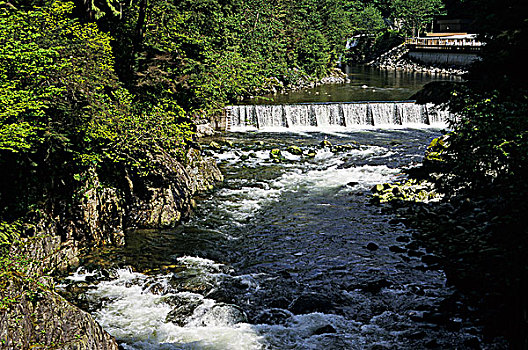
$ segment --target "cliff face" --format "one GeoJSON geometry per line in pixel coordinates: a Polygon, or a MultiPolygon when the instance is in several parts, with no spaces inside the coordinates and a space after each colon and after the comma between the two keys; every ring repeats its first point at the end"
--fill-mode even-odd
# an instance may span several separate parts
{"type": "Polygon", "coordinates": [[[147,177],[129,176],[128,171],[120,182],[121,186],[111,187],[104,185],[95,171],[91,172],[85,185],[74,198],[74,205],[61,212],[43,218],[34,230],[35,237],[24,240],[10,249],[9,256],[16,263],[24,260],[24,268],[20,270],[15,268],[2,274],[0,284],[0,349],[56,348],[61,349],[118,349],[115,340],[101,328],[89,314],[77,308],[53,291],[53,280],[46,276],[78,266],[80,254],[84,248],[105,245],[124,245],[126,230],[132,228],[160,228],[173,227],[189,216],[194,205],[193,196],[196,192],[211,189],[214,183],[223,179],[222,175],[213,160],[202,158],[197,150],[190,150],[187,156],[189,160],[187,167],[170,157],[155,159],[155,170],[147,177]]]}
{"type": "Polygon", "coordinates": [[[187,154],[188,164],[184,165],[173,158],[166,156],[159,156],[153,160],[153,170],[146,176],[137,176],[125,171],[114,187],[103,184],[96,172],[92,170],[85,185],[79,192],[76,204],[57,220],[58,233],[63,237],[63,241],[76,241],[93,245],[120,245],[124,244],[126,229],[144,228],[162,228],[173,227],[190,216],[194,203],[192,196],[198,192],[212,189],[215,183],[224,179],[214,160],[209,158],[203,158],[197,150],[191,149],[187,154]]]}
{"type": "Polygon", "coordinates": [[[223,180],[223,176],[212,159],[203,159],[196,150],[191,150],[187,155],[190,164],[185,166],[173,159],[161,157],[155,159],[156,167],[154,172],[148,176],[140,179],[127,177],[128,187],[125,191],[126,213],[125,223],[127,228],[166,228],[176,226],[180,221],[188,218],[192,211],[194,204],[192,197],[196,192],[208,190],[212,188],[215,182],[223,180]]]}

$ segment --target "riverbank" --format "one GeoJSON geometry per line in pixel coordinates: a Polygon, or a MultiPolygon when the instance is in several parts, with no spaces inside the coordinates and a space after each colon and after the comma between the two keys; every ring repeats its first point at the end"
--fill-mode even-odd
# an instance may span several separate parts
{"type": "Polygon", "coordinates": [[[463,315],[472,315],[484,329],[484,334],[487,339],[503,339],[503,348],[526,349],[528,329],[527,310],[528,280],[526,251],[528,244],[525,225],[523,223],[523,208],[517,200],[509,198],[507,193],[500,194],[490,187],[487,194],[468,191],[449,192],[449,187],[445,187],[445,181],[450,175],[438,160],[438,155],[430,155],[423,165],[408,170],[411,180],[401,184],[388,184],[373,188],[373,199],[375,203],[384,202],[383,208],[397,216],[397,221],[414,230],[413,237],[417,244],[425,248],[434,258],[430,261],[440,267],[446,272],[447,282],[457,288],[457,296],[447,308],[463,315]]]}
{"type": "Polygon", "coordinates": [[[200,192],[210,190],[215,183],[224,179],[212,158],[203,158],[198,151],[191,149],[187,155],[188,162],[184,165],[171,157],[159,158],[153,162],[157,165],[148,176],[139,176],[127,171],[111,186],[100,180],[97,170],[90,171],[86,177],[86,182],[73,196],[75,203],[56,216],[50,216],[44,213],[34,226],[26,226],[24,237],[15,242],[2,253],[1,265],[2,281],[0,288],[1,303],[0,308],[0,349],[24,349],[37,346],[46,347],[58,347],[62,349],[117,349],[117,343],[95,321],[91,315],[72,305],[55,291],[55,277],[76,268],[86,252],[96,247],[123,246],[127,240],[127,231],[133,228],[168,228],[188,219],[195,205],[193,197],[200,192]]]}
{"type": "Polygon", "coordinates": [[[396,70],[408,72],[416,72],[434,75],[453,75],[460,76],[467,73],[467,69],[463,67],[440,65],[429,65],[413,61],[407,56],[409,50],[404,44],[400,44],[371,61],[367,63],[367,65],[373,67],[385,70],[396,70]]]}
{"type": "Polygon", "coordinates": [[[350,81],[346,73],[345,73],[339,68],[336,67],[329,70],[328,74],[321,78],[308,75],[296,68],[292,69],[292,75],[297,76],[293,80],[287,83],[277,78],[273,78],[269,80],[269,83],[252,91],[249,96],[240,96],[238,100],[251,99],[259,99],[259,96],[270,95],[276,95],[285,94],[306,89],[312,89],[318,86],[325,85],[329,85],[344,84],[350,81]]]}

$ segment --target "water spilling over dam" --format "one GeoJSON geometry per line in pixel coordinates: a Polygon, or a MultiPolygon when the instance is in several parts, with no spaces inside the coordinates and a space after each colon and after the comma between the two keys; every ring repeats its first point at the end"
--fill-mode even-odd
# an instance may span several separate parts
{"type": "Polygon", "coordinates": [[[232,130],[254,128],[260,129],[271,128],[303,129],[308,128],[328,128],[337,127],[350,128],[366,126],[427,125],[443,126],[452,115],[447,111],[440,109],[432,104],[420,105],[412,101],[383,101],[377,102],[310,103],[274,105],[241,105],[229,106],[225,108],[225,129],[232,130]]]}

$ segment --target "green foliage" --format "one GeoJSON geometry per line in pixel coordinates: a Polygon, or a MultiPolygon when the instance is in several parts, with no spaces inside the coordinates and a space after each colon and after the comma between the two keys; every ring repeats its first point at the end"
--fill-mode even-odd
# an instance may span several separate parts
{"type": "Polygon", "coordinates": [[[164,89],[157,87],[144,92],[142,100],[119,85],[115,72],[110,36],[101,32],[95,23],[82,23],[70,17],[74,5],[70,3],[55,2],[50,6],[24,11],[0,8],[0,165],[5,169],[13,169],[4,173],[0,181],[0,216],[8,215],[11,220],[22,216],[35,205],[55,207],[52,202],[60,198],[68,199],[79,184],[75,176],[90,167],[98,167],[108,163],[115,167],[126,166],[143,173],[147,172],[157,154],[169,154],[184,160],[187,146],[192,137],[192,127],[181,108],[170,99],[171,93],[159,93],[164,89]]]}
{"type": "Polygon", "coordinates": [[[319,77],[324,76],[327,71],[327,68],[330,62],[330,56],[328,52],[328,42],[321,32],[316,30],[312,30],[307,32],[303,38],[298,42],[296,48],[297,60],[302,63],[303,69],[309,74],[319,77]]]}
{"type": "Polygon", "coordinates": [[[423,32],[427,25],[431,23],[435,15],[441,14],[444,8],[443,0],[394,0],[391,3],[392,16],[398,21],[402,23],[403,29],[407,35],[418,36],[423,32]]]}
{"type": "Polygon", "coordinates": [[[153,95],[166,95],[188,110],[203,109],[215,111],[226,102],[231,102],[239,98],[264,92],[269,89],[297,81],[296,75],[324,76],[343,51],[349,31],[349,19],[344,10],[344,2],[339,0],[316,1],[312,0],[271,2],[262,0],[239,0],[223,1],[215,0],[170,2],[154,0],[147,3],[142,1],[132,4],[124,9],[122,21],[103,19],[100,24],[116,38],[117,71],[128,89],[142,98],[145,88],[153,95]],[[144,11],[148,16],[140,16],[144,11]]]}
{"type": "Polygon", "coordinates": [[[3,10],[0,16],[0,149],[15,152],[33,150],[43,144],[59,143],[64,145],[69,142],[82,126],[83,116],[78,114],[85,105],[90,104],[94,96],[102,91],[104,86],[112,83],[112,57],[109,37],[98,32],[94,24],[83,25],[69,20],[66,16],[72,9],[72,4],[56,3],[52,7],[39,11],[31,11],[26,13],[3,10]],[[50,108],[55,110],[50,114],[50,108]]]}
{"type": "Polygon", "coordinates": [[[161,99],[154,105],[144,103],[137,105],[134,101],[134,96],[124,89],[115,90],[110,96],[103,95],[97,106],[92,109],[92,119],[88,122],[85,140],[89,148],[85,149],[83,153],[78,153],[79,160],[86,165],[110,162],[126,164],[144,174],[148,173],[156,154],[169,154],[183,161],[187,144],[191,141],[194,134],[192,125],[189,121],[185,121],[185,112],[171,100],[161,99]]]}
{"type": "Polygon", "coordinates": [[[354,33],[367,34],[376,34],[384,31],[387,27],[381,12],[378,8],[371,4],[363,6],[364,5],[359,6],[356,10],[350,13],[351,19],[351,23],[354,29],[354,33]]]}
{"type": "Polygon", "coordinates": [[[491,89],[506,90],[510,89],[514,91],[519,88],[524,89],[528,78],[528,68],[526,64],[526,58],[525,51],[528,46],[528,23],[527,19],[528,9],[528,2],[515,0],[473,0],[468,2],[476,9],[473,13],[475,20],[474,28],[486,44],[482,49],[482,60],[475,63],[470,72],[469,80],[476,89],[491,89]]]}
{"type": "MultiPolygon", "coordinates": [[[[38,267],[42,262],[31,258],[23,254],[16,252],[7,255],[7,248],[4,246],[0,252],[0,311],[9,309],[12,304],[16,304],[21,299],[26,298],[30,301],[38,300],[39,296],[50,288],[40,281],[37,273],[38,267]],[[3,292],[14,282],[16,286],[22,284],[21,288],[7,293],[3,292]]],[[[18,248],[28,242],[15,241],[10,243],[18,248]]]]}
{"type": "Polygon", "coordinates": [[[444,156],[452,166],[452,172],[456,174],[462,179],[471,181],[472,186],[479,188],[492,184],[502,187],[517,184],[523,184],[528,172],[528,118],[528,99],[526,95],[517,96],[496,91],[486,92],[476,92],[466,88],[455,92],[450,102],[451,109],[458,111],[459,118],[453,122],[454,131],[449,138],[450,145],[446,150],[444,156]]]}
{"type": "Polygon", "coordinates": [[[525,180],[528,173],[528,94],[526,88],[526,69],[522,52],[526,45],[528,30],[525,14],[528,6],[525,2],[513,1],[494,1],[473,0],[471,5],[478,10],[473,13],[476,21],[476,28],[486,44],[484,48],[483,59],[471,68],[468,82],[454,90],[449,100],[449,108],[460,117],[451,124],[455,131],[449,136],[449,146],[442,156],[452,171],[452,181],[461,184],[465,183],[476,190],[493,188],[505,196],[516,197],[520,189],[525,190],[527,185],[525,180]]]}
{"type": "Polygon", "coordinates": [[[0,222],[0,255],[2,255],[4,250],[6,246],[10,246],[14,242],[19,239],[23,230],[23,223],[19,220],[12,223],[0,222]]]}

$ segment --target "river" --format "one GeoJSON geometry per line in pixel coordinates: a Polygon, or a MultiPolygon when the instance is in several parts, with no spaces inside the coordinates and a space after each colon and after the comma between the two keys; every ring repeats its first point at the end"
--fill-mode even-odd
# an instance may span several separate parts
{"type": "Polygon", "coordinates": [[[333,84],[319,85],[313,88],[307,88],[283,94],[270,95],[266,95],[262,97],[249,99],[241,102],[241,104],[259,104],[263,103],[286,104],[312,102],[334,102],[357,101],[384,101],[407,100],[422,88],[426,83],[437,81],[462,81],[461,77],[452,75],[443,75],[437,74],[433,75],[416,72],[408,72],[393,70],[381,70],[364,66],[346,66],[342,69],[347,75],[350,83],[344,84],[333,84]]]}
{"type": "Polygon", "coordinates": [[[413,233],[382,207],[370,204],[369,192],[374,184],[404,179],[402,170],[421,161],[426,145],[442,132],[432,126],[381,128],[371,126],[323,130],[240,130],[201,140],[207,153],[216,158],[225,176],[225,181],[214,190],[197,199],[198,207],[192,219],[174,230],[158,231],[146,230],[130,232],[125,247],[96,250],[79,271],[66,279],[60,287],[66,290],[79,290],[75,302],[94,315],[106,330],[115,336],[124,349],[372,349],[472,348],[483,344],[482,330],[475,321],[467,317],[434,256],[414,242],[413,233]],[[222,145],[221,149],[206,146],[212,141],[222,145]],[[280,149],[280,156],[272,156],[272,149],[280,149]]]}

